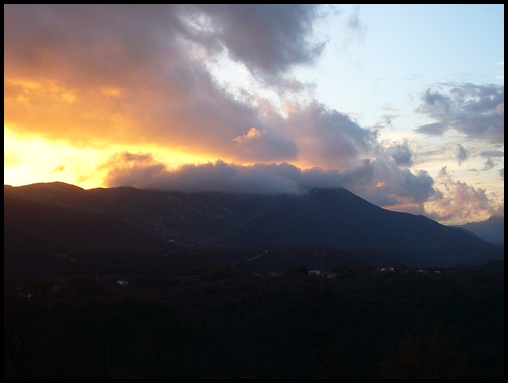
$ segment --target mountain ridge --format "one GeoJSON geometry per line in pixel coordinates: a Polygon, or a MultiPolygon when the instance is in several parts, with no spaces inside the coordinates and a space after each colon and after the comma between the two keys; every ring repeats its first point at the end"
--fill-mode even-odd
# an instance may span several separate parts
{"type": "Polygon", "coordinates": [[[472,222],[461,225],[453,225],[456,227],[464,229],[469,231],[473,233],[482,239],[499,247],[504,247],[504,216],[499,216],[491,215],[487,220],[476,222],[472,222]]]}
{"type": "Polygon", "coordinates": [[[497,248],[471,233],[458,228],[444,226],[426,217],[386,210],[366,201],[344,188],[330,189],[312,189],[301,195],[279,194],[256,194],[213,192],[198,192],[190,193],[139,189],[128,187],[85,189],[60,182],[52,182],[15,187],[4,185],[4,235],[11,244],[17,236],[35,238],[51,248],[57,247],[96,250],[164,249],[172,245],[209,247],[228,246],[329,247],[364,254],[381,253],[411,267],[432,266],[446,267],[461,264],[480,264],[502,257],[497,248]]]}

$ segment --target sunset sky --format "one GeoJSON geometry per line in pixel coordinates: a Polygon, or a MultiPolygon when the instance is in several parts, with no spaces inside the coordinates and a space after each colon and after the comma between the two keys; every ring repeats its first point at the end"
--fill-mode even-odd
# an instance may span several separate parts
{"type": "Polygon", "coordinates": [[[504,5],[309,5],[303,4],[257,5],[207,4],[153,5],[10,5],[4,5],[4,184],[17,186],[40,182],[63,181],[86,189],[117,186],[184,191],[215,190],[264,193],[301,193],[311,187],[343,187],[374,204],[390,210],[420,214],[447,225],[486,220],[490,215],[504,215],[504,5]]]}

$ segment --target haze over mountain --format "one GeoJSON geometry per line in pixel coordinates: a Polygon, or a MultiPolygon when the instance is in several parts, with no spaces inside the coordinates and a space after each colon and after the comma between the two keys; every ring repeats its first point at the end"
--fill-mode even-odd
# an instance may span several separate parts
{"type": "Polygon", "coordinates": [[[59,182],[52,182],[15,187],[4,185],[4,251],[12,253],[17,247],[43,249],[47,251],[72,250],[89,251],[124,251],[138,249],[162,249],[177,245],[186,246],[215,247],[219,246],[322,247],[352,251],[359,258],[375,255],[409,267],[441,266],[446,267],[464,264],[481,264],[494,259],[502,259],[503,255],[499,248],[460,228],[444,226],[426,217],[385,210],[366,201],[345,189],[313,189],[302,195],[278,194],[253,194],[210,192],[188,193],[136,189],[131,187],[85,189],[59,182]]]}
{"type": "Polygon", "coordinates": [[[478,222],[473,222],[462,225],[455,225],[453,226],[465,229],[473,233],[482,239],[488,242],[500,247],[504,247],[504,216],[491,216],[490,218],[484,221],[478,222]]]}

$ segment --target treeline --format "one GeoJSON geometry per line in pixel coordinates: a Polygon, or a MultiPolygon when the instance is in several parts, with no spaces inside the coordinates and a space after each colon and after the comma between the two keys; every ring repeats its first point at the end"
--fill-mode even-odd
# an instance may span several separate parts
{"type": "Polygon", "coordinates": [[[190,269],[176,275],[168,271],[139,275],[121,281],[121,276],[31,280],[20,286],[4,287],[4,379],[64,378],[68,379],[131,378],[245,378],[300,379],[331,378],[354,379],[412,378],[433,379],[504,379],[504,273],[500,270],[484,267],[453,268],[438,271],[398,270],[382,272],[374,267],[336,268],[334,279],[308,275],[303,267],[293,267],[279,276],[255,275],[239,269],[204,266],[190,269]]]}

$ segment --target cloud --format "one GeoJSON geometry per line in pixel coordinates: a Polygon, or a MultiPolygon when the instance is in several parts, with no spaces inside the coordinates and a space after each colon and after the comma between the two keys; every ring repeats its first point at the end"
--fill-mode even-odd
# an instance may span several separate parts
{"type": "MultiPolygon", "coordinates": [[[[244,99],[234,97],[215,81],[204,62],[218,59],[222,53],[241,63],[265,83],[278,89],[281,84],[298,93],[307,90],[306,85],[287,77],[287,72],[297,65],[311,64],[321,53],[325,42],[313,39],[313,23],[326,14],[326,8],[313,5],[152,5],[5,5],[5,121],[16,125],[18,134],[33,133],[78,144],[109,142],[119,145],[155,145],[170,150],[174,147],[186,152],[241,163],[297,162],[303,166],[345,171],[361,168],[365,159],[371,159],[377,138],[376,133],[361,127],[349,117],[314,100],[298,103],[283,100],[287,115],[283,117],[275,103],[247,91],[244,99]]],[[[355,8],[348,22],[351,29],[360,28],[359,9],[355,8]]],[[[395,153],[400,164],[408,160],[395,153]]]]}
{"type": "Polygon", "coordinates": [[[412,156],[412,152],[406,139],[402,144],[400,144],[392,147],[387,150],[391,153],[392,158],[398,166],[411,166],[413,163],[412,156]]]}
{"type": "Polygon", "coordinates": [[[389,208],[408,204],[423,211],[423,203],[432,199],[435,192],[433,188],[434,181],[424,170],[413,175],[407,168],[401,169],[391,160],[383,161],[379,160],[373,161],[366,159],[358,163],[358,166],[342,171],[317,167],[302,169],[288,163],[257,164],[246,166],[229,163],[220,160],[199,165],[187,164],[171,171],[166,165],[155,160],[151,154],[143,153],[136,154],[125,152],[113,155],[101,166],[100,171],[107,171],[105,182],[108,187],[131,186],[142,189],[168,190],[189,192],[204,191],[213,191],[247,193],[261,193],[265,194],[278,193],[297,194],[313,188],[332,188],[343,187],[375,204],[389,208]]]}
{"type": "MultiPolygon", "coordinates": [[[[209,190],[267,193],[275,192],[296,193],[311,187],[345,187],[371,202],[390,208],[407,206],[414,211],[423,211],[423,204],[437,198],[434,181],[426,171],[411,172],[414,156],[407,142],[386,149],[380,146],[377,130],[363,128],[349,116],[326,106],[314,98],[314,85],[293,79],[292,71],[299,66],[312,65],[325,50],[326,39],[316,39],[315,26],[331,10],[325,5],[301,4],[185,4],[147,5],[7,4],[4,8],[4,125],[15,126],[16,134],[62,141],[78,147],[101,147],[106,155],[116,153],[102,166],[108,173],[106,183],[111,186],[125,185],[186,191],[209,190]],[[250,74],[275,100],[248,87],[235,94],[215,78],[208,63],[222,64],[226,56],[250,74]],[[188,164],[174,170],[156,158],[157,153],[174,150],[214,160],[206,164],[188,164]],[[129,153],[132,147],[143,148],[143,153],[129,153]],[[127,148],[127,152],[117,153],[119,145],[127,148]]],[[[500,143],[504,138],[504,88],[496,85],[440,84],[440,88],[427,89],[417,110],[433,120],[416,130],[425,135],[443,135],[453,128],[469,137],[500,143]]],[[[361,38],[366,30],[359,19],[360,7],[352,7],[345,35],[361,38]]],[[[388,109],[377,128],[391,125],[396,111],[388,109]]],[[[19,166],[19,158],[8,156],[6,163],[19,166]]],[[[498,155],[485,157],[494,164],[498,155]]],[[[83,179],[94,176],[82,174],[83,179]]]]}
{"type": "Polygon", "coordinates": [[[434,89],[429,88],[423,94],[421,103],[415,110],[432,118],[437,121],[432,124],[423,125],[417,128],[418,132],[429,135],[442,135],[447,129],[453,129],[472,139],[481,139],[491,143],[504,142],[504,86],[492,84],[480,85],[466,83],[462,84],[440,84],[434,89]]]}
{"type": "Polygon", "coordinates": [[[390,114],[385,114],[387,115],[382,115],[380,118],[380,119],[381,120],[371,127],[371,129],[383,129],[388,126],[390,126],[391,128],[393,120],[398,117],[398,115],[390,114]]]}
{"type": "Polygon", "coordinates": [[[485,157],[504,157],[504,152],[500,151],[483,151],[479,153],[480,156],[485,157]]]}
{"type": "Polygon", "coordinates": [[[366,157],[370,156],[376,146],[377,133],[362,128],[348,116],[317,102],[313,102],[303,107],[295,106],[285,122],[287,135],[292,138],[299,148],[299,160],[305,164],[327,168],[345,169],[358,166],[366,157]]]}
{"type": "Polygon", "coordinates": [[[134,154],[125,152],[116,154],[101,166],[101,170],[106,169],[108,173],[106,180],[107,187],[130,186],[145,189],[169,190],[190,192],[205,191],[214,191],[248,193],[262,193],[266,194],[277,193],[297,194],[315,187],[333,188],[340,187],[352,187],[361,179],[368,183],[372,177],[372,169],[367,160],[360,169],[342,173],[335,170],[327,171],[316,167],[306,170],[302,170],[293,165],[287,163],[275,164],[257,164],[250,166],[244,166],[233,164],[228,164],[223,161],[198,165],[190,164],[184,165],[175,170],[170,170],[163,164],[158,162],[149,154],[134,154]]]}
{"type": "Polygon", "coordinates": [[[126,153],[118,153],[110,157],[108,161],[103,164],[98,169],[102,171],[105,170],[108,172],[105,180],[105,184],[112,187],[121,186],[129,186],[141,188],[151,188],[154,181],[167,172],[166,166],[155,161],[151,154],[135,154],[124,152],[126,153]]]}
{"type": "Polygon", "coordinates": [[[250,128],[245,134],[239,135],[233,139],[232,146],[229,151],[224,145],[221,152],[239,160],[243,162],[266,161],[283,161],[294,160],[298,158],[298,153],[299,149],[296,143],[288,137],[284,137],[282,133],[278,131],[278,127],[264,125],[261,121],[257,121],[259,125],[263,126],[263,130],[256,128],[250,128]]]}
{"type": "Polygon", "coordinates": [[[360,13],[361,5],[353,5],[353,9],[347,20],[347,32],[352,35],[361,39],[365,38],[366,28],[361,22],[360,19],[360,13]]]}
{"type": "Polygon", "coordinates": [[[434,122],[436,123],[431,123],[419,126],[416,130],[416,132],[427,135],[441,136],[445,133],[448,128],[449,127],[445,124],[440,122],[434,122]]]}
{"type": "MultiPolygon", "coordinates": [[[[496,76],[497,79],[504,79],[504,74],[496,76]]],[[[504,66],[504,61],[502,61],[498,63],[495,65],[500,65],[504,66]]]]}
{"type": "Polygon", "coordinates": [[[63,172],[65,170],[65,166],[64,165],[60,165],[58,166],[54,169],[52,173],[56,173],[63,172]]]}
{"type": "Polygon", "coordinates": [[[233,140],[239,143],[243,143],[256,138],[260,137],[262,134],[262,132],[255,128],[251,128],[245,135],[242,135],[238,136],[233,140]]]}
{"type": "Polygon", "coordinates": [[[311,64],[321,53],[324,45],[312,37],[313,23],[325,13],[317,5],[193,5],[5,5],[4,119],[17,128],[17,134],[36,134],[77,144],[108,141],[117,144],[156,144],[169,150],[174,147],[187,152],[240,162],[297,160],[301,145],[288,135],[288,122],[275,116],[278,110],[270,101],[260,105],[260,98],[248,93],[246,98],[239,100],[217,83],[205,64],[206,60],[216,60],[223,52],[244,65],[270,88],[290,87],[285,91],[302,92],[308,86],[288,77],[286,72],[295,66],[311,64]],[[262,134],[246,139],[253,128],[262,134]]]}
{"type": "Polygon", "coordinates": [[[489,170],[493,168],[494,166],[494,162],[493,164],[492,158],[488,157],[485,161],[483,170],[489,170]]]}
{"type": "Polygon", "coordinates": [[[198,4],[187,6],[194,20],[205,19],[191,33],[192,38],[210,52],[224,49],[232,60],[244,63],[254,76],[268,82],[278,81],[289,70],[295,65],[312,64],[322,52],[326,43],[312,38],[314,20],[320,16],[320,5],[306,4],[198,4]],[[204,22],[209,27],[198,33],[204,22]]]}
{"type": "Polygon", "coordinates": [[[460,144],[458,144],[457,147],[456,157],[458,161],[459,165],[464,161],[467,160],[470,154],[470,152],[460,144]]]}
{"type": "Polygon", "coordinates": [[[437,91],[432,91],[431,89],[427,89],[422,96],[422,104],[417,108],[416,112],[424,113],[436,119],[441,120],[445,120],[450,113],[450,102],[449,98],[448,98],[437,91]]]}
{"type": "Polygon", "coordinates": [[[504,164],[504,161],[499,160],[498,158],[504,158],[504,152],[500,151],[483,151],[478,154],[482,157],[486,158],[485,161],[483,170],[488,170],[492,169],[495,165],[496,161],[504,164]]]}
{"type": "Polygon", "coordinates": [[[433,219],[443,222],[464,221],[462,222],[474,221],[474,217],[484,218],[484,212],[491,214],[495,214],[501,208],[489,199],[484,189],[477,189],[461,181],[454,181],[448,173],[447,168],[443,167],[440,171],[439,176],[442,192],[436,194],[434,200],[427,205],[427,215],[433,219]]]}
{"type": "Polygon", "coordinates": [[[415,204],[421,204],[432,198],[435,192],[433,187],[434,181],[432,177],[425,171],[421,170],[414,174],[408,169],[401,169],[388,163],[384,163],[376,161],[376,186],[370,189],[366,196],[374,204],[388,208],[398,207],[404,203],[415,204]]]}

